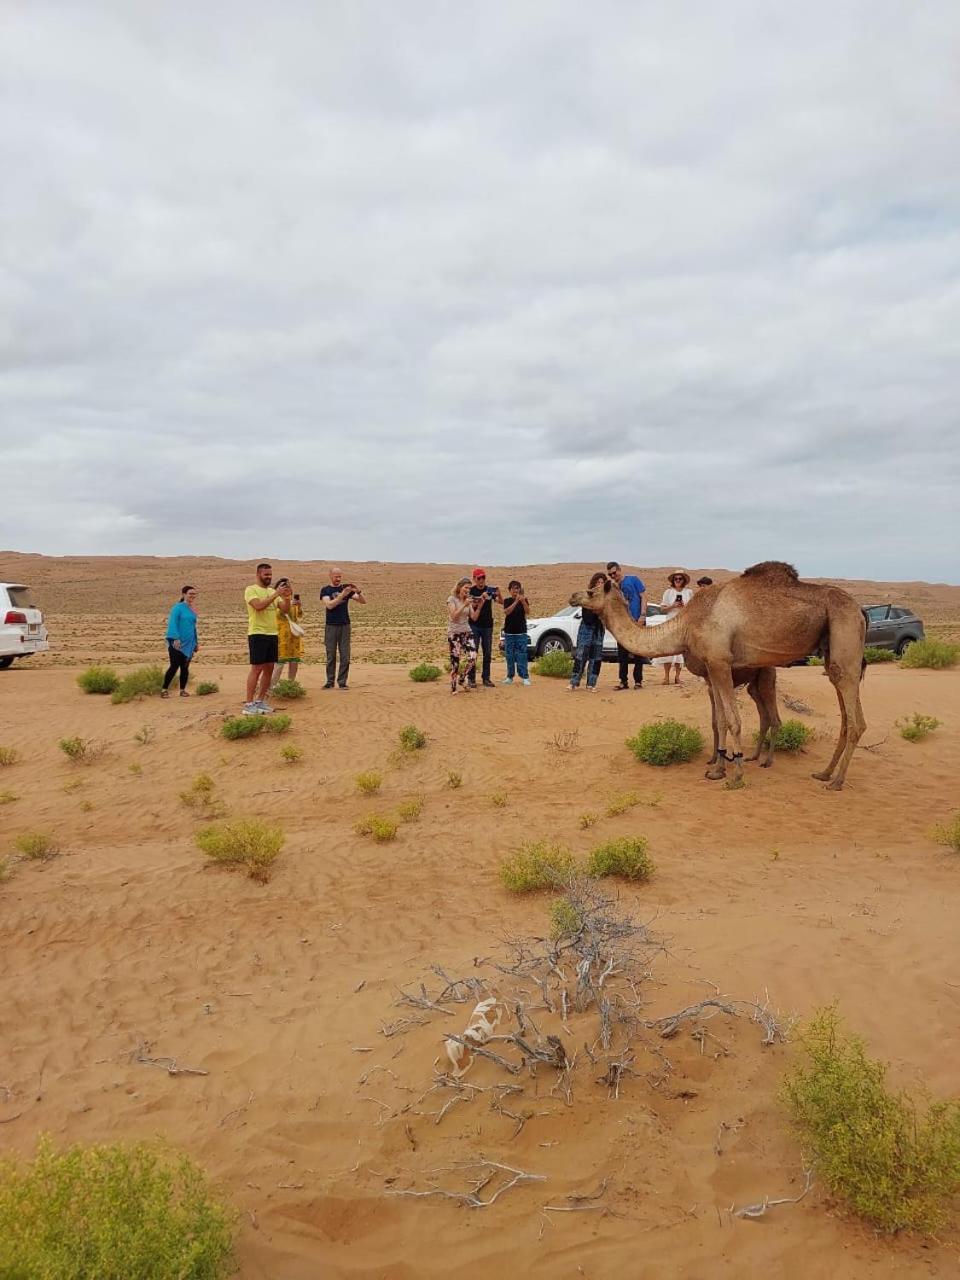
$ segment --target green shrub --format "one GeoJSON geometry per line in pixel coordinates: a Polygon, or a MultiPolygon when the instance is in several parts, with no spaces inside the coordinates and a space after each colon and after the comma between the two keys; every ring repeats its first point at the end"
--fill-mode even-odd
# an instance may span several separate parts
{"type": "Polygon", "coordinates": [[[298,762],[303,758],[303,749],[293,744],[287,744],[280,750],[280,756],[283,761],[289,764],[293,764],[298,762]]]}
{"type": "MultiPolygon", "coordinates": [[[[641,800],[640,794],[633,791],[628,791],[613,795],[609,800],[606,812],[607,817],[619,816],[640,804],[641,800]]],[[[585,824],[581,817],[581,826],[586,826],[592,824],[585,824]]]]}
{"type": "Polygon", "coordinates": [[[908,646],[900,660],[901,667],[911,669],[923,668],[942,669],[953,667],[960,659],[960,645],[932,639],[924,639],[913,643],[908,646]]]}
{"type": "Polygon", "coordinates": [[[0,1160],[0,1275],[11,1280],[130,1280],[140,1276],[152,1280],[222,1280],[233,1272],[230,1249],[236,1214],[213,1197],[202,1171],[186,1157],[149,1144],[75,1146],[57,1153],[47,1137],[40,1138],[35,1159],[26,1163],[11,1157],[0,1160]]]}
{"type": "Polygon", "coordinates": [[[595,878],[614,875],[633,880],[644,880],[649,878],[655,869],[652,861],[647,852],[647,841],[642,837],[621,837],[596,846],[589,853],[587,863],[587,873],[595,878]]]}
{"type": "Polygon", "coordinates": [[[83,692],[90,694],[98,694],[103,695],[112,694],[121,681],[113,668],[93,666],[77,676],[77,683],[83,692]]]}
{"type": "Polygon", "coordinates": [[[540,676],[567,679],[571,677],[573,669],[573,655],[559,649],[545,654],[535,661],[532,665],[533,672],[540,676]]]}
{"type": "Polygon", "coordinates": [[[419,818],[424,806],[424,798],[421,794],[407,798],[398,805],[398,814],[402,822],[410,822],[415,821],[419,818]]]}
{"type": "Polygon", "coordinates": [[[581,829],[588,829],[596,824],[600,819],[600,815],[594,812],[586,812],[579,816],[578,822],[581,829]]]}
{"type": "Polygon", "coordinates": [[[427,737],[425,733],[414,725],[406,725],[399,732],[399,740],[401,749],[405,751],[414,751],[424,748],[427,742],[427,737]]]}
{"type": "Polygon", "coordinates": [[[196,692],[198,696],[207,696],[219,693],[219,686],[217,682],[211,681],[201,681],[196,688],[196,692]]]}
{"type": "Polygon", "coordinates": [[[248,738],[260,735],[263,731],[265,717],[257,716],[240,716],[226,718],[221,727],[221,734],[225,739],[234,740],[248,738]]]}
{"type": "Polygon", "coordinates": [[[542,841],[524,843],[500,865],[499,874],[502,885],[512,892],[522,893],[544,889],[562,887],[574,873],[576,866],[572,853],[563,846],[542,841]]]}
{"type": "Polygon", "coordinates": [[[276,734],[282,734],[287,732],[292,726],[292,720],[290,716],[282,713],[262,717],[263,728],[265,732],[276,734]]]}
{"type": "Polygon", "coordinates": [[[439,679],[442,673],[440,668],[432,664],[425,662],[421,662],[409,671],[409,675],[410,679],[416,682],[433,682],[439,679]]]}
{"type": "Polygon", "coordinates": [[[822,655],[815,654],[809,656],[807,660],[807,665],[821,667],[825,665],[825,661],[822,655]]]}
{"type": "Polygon", "coordinates": [[[162,689],[163,671],[159,666],[153,665],[136,669],[124,676],[112,693],[112,703],[117,704],[126,703],[140,697],[158,695],[162,689]]]}
{"type": "Polygon", "coordinates": [[[0,767],[10,766],[16,763],[19,758],[19,754],[16,749],[8,747],[0,746],[0,767]]]}
{"type": "Polygon", "coordinates": [[[60,750],[74,763],[81,763],[88,759],[91,745],[89,741],[77,736],[60,740],[59,745],[60,750]]]}
{"type": "Polygon", "coordinates": [[[871,646],[865,646],[863,654],[864,661],[869,665],[892,662],[896,660],[896,655],[893,650],[871,646]]]}
{"type": "Polygon", "coordinates": [[[498,808],[503,808],[507,807],[508,799],[507,795],[503,792],[495,792],[490,797],[490,802],[493,807],[498,808]]]}
{"type": "Polygon", "coordinates": [[[21,797],[9,790],[0,791],[0,806],[7,805],[16,802],[21,797]]]}
{"type": "Polygon", "coordinates": [[[956,852],[960,853],[960,811],[952,819],[945,823],[936,825],[933,830],[933,837],[939,843],[951,848],[956,852]]]}
{"type": "Polygon", "coordinates": [[[817,1169],[830,1189],[860,1215],[884,1231],[913,1230],[932,1234],[945,1224],[950,1200],[960,1191],[960,1101],[919,1103],[903,1091],[891,1091],[886,1083],[886,1065],[869,1058],[862,1040],[845,1029],[834,1005],[818,1010],[797,1038],[806,1059],[787,1074],[783,1091],[805,1148],[812,1152],[817,1169]]]}
{"type": "Polygon", "coordinates": [[[250,878],[265,883],[270,877],[271,868],[284,843],[284,833],[280,827],[255,819],[249,819],[223,825],[207,827],[197,833],[195,838],[198,848],[216,862],[241,864],[246,865],[250,878]]]}
{"type": "Polygon", "coordinates": [[[16,837],[14,841],[14,847],[23,857],[33,860],[48,860],[56,856],[59,852],[59,845],[49,834],[41,832],[29,832],[16,837]]]}
{"type": "Polygon", "coordinates": [[[565,896],[552,901],[550,908],[551,936],[555,942],[566,936],[574,936],[580,932],[583,924],[582,918],[569,898],[565,896]]]}
{"type": "Polygon", "coordinates": [[[128,771],[135,776],[141,776],[143,771],[142,765],[138,762],[132,762],[128,764],[128,771]]]}
{"type": "Polygon", "coordinates": [[[392,841],[395,837],[398,829],[398,823],[395,819],[381,815],[369,815],[355,822],[354,830],[358,834],[371,836],[378,842],[392,841]]]}
{"type": "Polygon", "coordinates": [[[627,740],[627,744],[638,760],[653,765],[662,766],[689,761],[703,749],[703,737],[699,730],[673,719],[644,725],[633,738],[627,740]]]}
{"type": "MultiPolygon", "coordinates": [[[[774,751],[797,752],[803,749],[812,739],[814,735],[809,726],[796,719],[787,719],[781,723],[774,737],[774,751]]],[[[754,734],[754,743],[759,742],[759,731],[754,734]]]]}
{"type": "Polygon", "coordinates": [[[370,770],[358,774],[355,779],[355,783],[357,790],[364,794],[374,794],[378,792],[382,784],[383,778],[382,774],[375,770],[370,770]]]}
{"type": "Polygon", "coordinates": [[[306,688],[295,679],[285,678],[278,681],[271,691],[276,698],[282,700],[296,700],[306,696],[306,688]]]}
{"type": "Polygon", "coordinates": [[[897,725],[903,738],[912,742],[917,742],[923,740],[939,726],[941,722],[934,717],[920,713],[915,713],[910,719],[903,721],[897,721],[897,725]]]}
{"type": "Polygon", "coordinates": [[[191,808],[207,808],[213,800],[215,791],[215,782],[209,774],[201,773],[195,777],[189,788],[180,792],[179,797],[183,804],[191,808]]]}
{"type": "Polygon", "coordinates": [[[461,773],[456,771],[449,771],[447,777],[447,786],[451,789],[459,789],[462,785],[463,779],[461,773]]]}
{"type": "Polygon", "coordinates": [[[0,884],[10,878],[12,871],[10,865],[9,859],[5,857],[0,857],[0,884]]]}

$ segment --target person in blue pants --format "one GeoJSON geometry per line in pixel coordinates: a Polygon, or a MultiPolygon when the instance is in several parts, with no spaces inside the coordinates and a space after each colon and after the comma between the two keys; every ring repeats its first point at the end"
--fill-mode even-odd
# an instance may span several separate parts
{"type": "MultiPolygon", "coordinates": [[[[586,670],[588,690],[595,690],[601,669],[605,628],[602,618],[597,614],[585,609],[581,611],[581,619],[576,640],[573,666],[569,689],[574,692],[579,686],[582,675],[586,670]]],[[[592,589],[597,583],[605,579],[605,574],[598,572],[593,575],[588,584],[588,591],[592,589]]]]}
{"type": "Polygon", "coordinates": [[[515,673],[523,684],[529,686],[527,621],[530,605],[519,580],[513,579],[509,584],[508,589],[510,594],[503,599],[504,615],[504,651],[508,673],[502,684],[513,684],[515,673]]]}

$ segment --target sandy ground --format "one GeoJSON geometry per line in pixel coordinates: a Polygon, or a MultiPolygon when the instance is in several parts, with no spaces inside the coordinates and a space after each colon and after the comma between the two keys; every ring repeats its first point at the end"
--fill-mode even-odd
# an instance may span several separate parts
{"type": "MultiPolygon", "coordinates": [[[[278,739],[222,742],[217,714],[237,707],[242,672],[206,662],[202,675],[222,675],[219,696],[116,706],[78,691],[72,670],[23,667],[0,673],[1,740],[22,758],[0,772],[0,789],[20,797],[0,809],[3,851],[26,829],[53,832],[63,854],[47,864],[19,863],[0,891],[4,999],[0,1004],[0,1133],[5,1144],[27,1154],[42,1130],[65,1142],[162,1135],[201,1161],[242,1212],[237,1251],[244,1280],[523,1274],[558,1277],[880,1277],[958,1274],[960,1242],[883,1241],[841,1214],[821,1189],[754,1222],[731,1218],[729,1207],[800,1191],[802,1156],[776,1096],[790,1047],[763,1048],[751,1023],[717,1018],[705,1054],[687,1032],[668,1044],[674,1072],[656,1088],[649,1072],[626,1081],[616,1101],[585,1072],[568,1108],[550,1097],[546,1081],[526,1082],[531,1117],[521,1130],[481,1099],[438,1118],[436,1094],[413,1105],[429,1085],[442,1031],[463,1024],[464,1007],[389,1039],[380,1028],[398,1018],[397,988],[436,987],[432,964],[462,975],[507,936],[543,932],[547,898],[512,898],[497,883],[497,863],[523,838],[558,837],[580,852],[614,834],[645,833],[658,869],[648,885],[622,888],[622,899],[670,942],[645,991],[651,1018],[721,990],[801,1014],[833,999],[901,1083],[955,1091],[960,1015],[957,919],[960,860],[932,842],[928,829],[960,803],[960,673],[870,668],[863,692],[869,728],[841,794],[811,780],[838,726],[834,693],[817,668],[781,672],[780,689],[808,702],[819,739],[806,754],[749,770],[747,788],[729,792],[703,778],[703,763],[657,770],[636,764],[623,742],[643,721],[668,713],[708,728],[708,705],[700,682],[615,695],[610,665],[595,696],[554,681],[451,698],[442,685],[416,686],[399,667],[357,665],[349,692],[321,692],[318,669],[308,667],[309,698],[290,707],[301,764],[283,764],[278,739]],[[198,820],[177,795],[199,771],[211,773],[229,816],[275,816],[288,838],[269,885],[208,865],[192,843],[198,820]],[[391,1198],[389,1190],[424,1185],[426,1170],[481,1154],[545,1176],[477,1212],[441,1200],[391,1198]],[[421,819],[385,846],[353,834],[355,818],[419,792],[426,798],[421,819]],[[645,803],[583,831],[577,818],[627,787],[639,791],[645,803]],[[902,741],[893,722],[913,710],[938,714],[944,726],[921,745],[902,741]],[[403,767],[390,761],[398,729],[411,721],[427,731],[429,746],[403,767]],[[607,1180],[604,1208],[568,1214],[542,1210],[607,1180]],[[71,765],[56,745],[74,733],[106,744],[93,764],[71,765]],[[385,771],[381,797],[358,796],[353,777],[368,767],[385,771]],[[207,1075],[176,1074],[135,1060],[139,1044],[147,1056],[168,1056],[207,1075]],[[577,749],[559,752],[555,735],[577,731],[577,749]],[[133,736],[145,724],[155,735],[144,747],[133,736]]],[[[485,1085],[503,1075],[484,1062],[468,1078],[485,1085]]]]}

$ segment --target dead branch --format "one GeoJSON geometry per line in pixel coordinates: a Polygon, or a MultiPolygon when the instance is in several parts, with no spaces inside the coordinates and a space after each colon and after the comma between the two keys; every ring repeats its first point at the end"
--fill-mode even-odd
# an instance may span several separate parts
{"type": "Polygon", "coordinates": [[[452,1014],[451,1010],[428,998],[425,986],[421,983],[419,996],[411,994],[400,989],[400,997],[396,1003],[401,1004],[408,1004],[421,1009],[442,1013],[448,1016],[452,1014]]]}
{"type": "Polygon", "coordinates": [[[579,750],[579,729],[574,730],[560,730],[555,733],[553,739],[553,745],[560,754],[572,754],[579,750]]]}
{"type": "Polygon", "coordinates": [[[188,1075],[208,1076],[207,1070],[178,1065],[177,1059],[168,1056],[154,1057],[149,1055],[150,1045],[144,1041],[140,1041],[136,1050],[131,1055],[131,1060],[139,1064],[156,1066],[167,1071],[169,1076],[188,1075]]]}
{"type": "Polygon", "coordinates": [[[814,715],[814,710],[801,700],[789,694],[781,694],[781,702],[789,709],[797,713],[805,715],[814,715]]]}
{"type": "Polygon", "coordinates": [[[545,1205],[541,1208],[546,1211],[561,1212],[567,1212],[584,1211],[590,1209],[600,1209],[605,1207],[592,1203],[603,1198],[607,1190],[609,1180],[604,1178],[595,1192],[588,1194],[572,1194],[566,1197],[567,1203],[563,1205],[545,1205]]]}
{"type": "Polygon", "coordinates": [[[678,1032],[682,1021],[701,1016],[706,1009],[713,1008],[717,1013],[722,1012],[732,1016],[736,1016],[736,1010],[733,1004],[715,997],[710,997],[696,1004],[683,1009],[674,1014],[668,1015],[659,1019],[645,1022],[644,1026],[650,1029],[656,1029],[661,1037],[667,1039],[674,1037],[678,1032]]]}
{"type": "Polygon", "coordinates": [[[400,1018],[393,1022],[385,1024],[381,1024],[381,1033],[387,1038],[406,1033],[413,1027],[427,1025],[429,1020],[425,1018],[400,1018]]]}
{"type": "Polygon", "coordinates": [[[472,1189],[463,1191],[448,1190],[436,1185],[426,1190],[403,1189],[386,1191],[387,1195],[421,1198],[436,1197],[447,1198],[472,1208],[488,1207],[496,1202],[503,1194],[519,1184],[532,1181],[545,1182],[547,1177],[520,1170],[505,1164],[481,1158],[475,1161],[460,1162],[439,1173],[473,1169],[477,1171],[472,1181],[472,1189]],[[481,1193],[500,1174],[512,1175],[498,1187],[488,1199],[483,1199],[481,1193]]]}
{"type": "Polygon", "coordinates": [[[732,1204],[729,1211],[736,1217],[751,1219],[756,1219],[765,1215],[770,1208],[786,1204],[794,1204],[800,1201],[809,1193],[813,1186],[813,1169],[804,1169],[805,1183],[803,1190],[796,1197],[785,1197],[774,1199],[766,1197],[760,1202],[735,1209],[732,1204]]]}

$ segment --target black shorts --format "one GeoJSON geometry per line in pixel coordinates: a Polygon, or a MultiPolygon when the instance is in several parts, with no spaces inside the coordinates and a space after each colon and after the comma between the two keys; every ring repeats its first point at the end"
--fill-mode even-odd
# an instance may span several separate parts
{"type": "Polygon", "coordinates": [[[256,666],[271,664],[278,662],[278,635],[261,634],[248,634],[249,660],[251,665],[256,666]]]}

